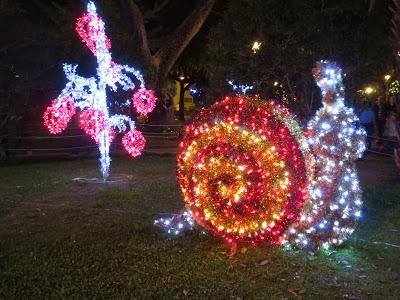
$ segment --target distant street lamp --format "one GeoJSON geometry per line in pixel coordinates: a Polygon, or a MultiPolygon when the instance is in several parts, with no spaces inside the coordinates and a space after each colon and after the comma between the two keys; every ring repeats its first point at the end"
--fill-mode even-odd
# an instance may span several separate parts
{"type": "Polygon", "coordinates": [[[391,76],[392,75],[388,74],[384,76],[385,82],[385,100],[387,103],[388,99],[388,87],[389,81],[391,77],[391,76]]]}
{"type": "Polygon", "coordinates": [[[254,54],[258,52],[259,51],[262,44],[261,42],[257,41],[255,41],[252,46],[252,50],[254,54]]]}
{"type": "Polygon", "coordinates": [[[366,87],[364,91],[366,95],[367,94],[368,95],[372,94],[375,90],[371,87],[366,87]]]}

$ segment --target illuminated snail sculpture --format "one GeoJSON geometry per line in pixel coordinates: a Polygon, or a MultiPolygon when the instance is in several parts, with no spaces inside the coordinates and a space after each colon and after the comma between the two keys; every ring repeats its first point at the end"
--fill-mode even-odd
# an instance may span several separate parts
{"type": "Polygon", "coordinates": [[[178,179],[186,205],[185,213],[171,218],[158,219],[155,223],[172,233],[177,234],[187,227],[192,227],[197,224],[230,242],[250,242],[254,244],[264,242],[271,244],[318,248],[332,244],[338,245],[350,235],[361,212],[361,195],[354,164],[354,160],[362,155],[365,148],[365,131],[359,127],[357,118],[352,111],[344,106],[341,70],[333,63],[321,60],[312,71],[323,96],[323,106],[309,124],[308,134],[304,134],[297,122],[283,106],[256,98],[242,97],[227,98],[208,109],[203,109],[183,131],[177,162],[178,179]]]}
{"type": "Polygon", "coordinates": [[[204,110],[197,115],[192,124],[185,128],[178,157],[178,178],[187,208],[196,222],[230,241],[246,241],[254,243],[264,241],[280,245],[282,236],[290,224],[298,219],[304,202],[307,197],[306,159],[309,150],[304,146],[300,128],[286,109],[274,103],[234,96],[216,104],[209,110],[204,110]]]}

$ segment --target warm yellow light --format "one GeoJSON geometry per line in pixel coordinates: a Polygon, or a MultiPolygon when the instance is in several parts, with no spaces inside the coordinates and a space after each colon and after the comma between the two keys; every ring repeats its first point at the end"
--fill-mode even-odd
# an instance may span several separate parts
{"type": "Polygon", "coordinates": [[[384,76],[384,78],[387,82],[391,77],[391,75],[388,74],[384,76]]]}
{"type": "Polygon", "coordinates": [[[365,89],[365,93],[368,94],[370,94],[374,92],[374,89],[371,87],[366,87],[365,89]]]}
{"type": "Polygon", "coordinates": [[[180,76],[179,78],[180,80],[184,80],[186,78],[184,76],[180,76]]]}
{"type": "Polygon", "coordinates": [[[252,46],[252,50],[254,54],[255,53],[260,50],[260,48],[262,44],[261,42],[255,41],[252,46]]]}
{"type": "Polygon", "coordinates": [[[279,84],[276,80],[273,84],[275,86],[277,86],[279,84]]]}

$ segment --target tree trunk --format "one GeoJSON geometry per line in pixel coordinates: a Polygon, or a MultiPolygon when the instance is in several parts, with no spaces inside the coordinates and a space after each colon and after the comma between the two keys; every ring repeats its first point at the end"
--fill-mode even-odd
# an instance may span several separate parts
{"type": "Polygon", "coordinates": [[[185,111],[184,102],[185,98],[184,100],[185,91],[186,91],[184,82],[179,82],[180,84],[179,102],[179,120],[181,121],[185,121],[185,117],[184,115],[185,111]]]}
{"type": "Polygon", "coordinates": [[[400,21],[400,0],[393,0],[393,6],[389,7],[393,15],[392,16],[392,29],[391,27],[392,34],[392,38],[393,50],[396,62],[396,73],[398,77],[400,74],[400,21]]]}
{"type": "Polygon", "coordinates": [[[151,124],[158,125],[172,124],[174,122],[173,118],[173,114],[170,113],[170,110],[173,109],[172,97],[168,91],[166,87],[166,83],[167,79],[166,78],[162,80],[158,74],[154,79],[150,77],[146,80],[149,82],[148,87],[154,91],[157,98],[156,106],[154,110],[149,117],[149,121],[151,124]]]}
{"type": "Polygon", "coordinates": [[[123,5],[130,13],[130,17],[134,32],[145,68],[148,70],[146,78],[149,83],[149,87],[153,89],[158,99],[155,111],[150,115],[150,121],[156,124],[165,124],[169,109],[166,104],[168,98],[166,89],[166,84],[169,73],[179,57],[192,39],[198,32],[204,23],[216,1],[217,0],[198,0],[198,3],[193,10],[178,27],[169,39],[167,43],[162,47],[153,55],[150,50],[146,31],[142,14],[136,4],[133,0],[120,0],[123,5]]]}

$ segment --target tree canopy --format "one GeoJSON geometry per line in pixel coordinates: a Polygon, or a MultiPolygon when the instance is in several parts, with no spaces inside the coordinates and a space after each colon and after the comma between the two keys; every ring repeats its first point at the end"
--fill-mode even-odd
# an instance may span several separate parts
{"type": "Polygon", "coordinates": [[[212,31],[209,41],[209,52],[211,56],[214,80],[218,82],[215,87],[218,91],[222,90],[221,85],[227,78],[242,82],[254,84],[256,93],[272,95],[276,89],[273,84],[276,80],[286,90],[291,98],[297,97],[297,103],[290,103],[299,113],[308,114],[311,108],[309,101],[313,96],[315,86],[310,72],[314,61],[325,58],[336,60],[344,67],[349,98],[354,97],[354,92],[367,82],[380,79],[393,65],[392,52],[390,42],[390,20],[389,1],[381,1],[372,8],[363,0],[352,1],[312,0],[303,1],[289,0],[285,1],[263,0],[232,0],[227,3],[226,10],[220,22],[212,31]],[[254,41],[261,42],[260,50],[254,53],[250,50],[254,41]]]}
{"type": "MultiPolygon", "coordinates": [[[[193,0],[183,1],[155,0],[147,1],[121,0],[115,1],[97,0],[97,6],[106,23],[106,30],[112,42],[114,57],[119,61],[143,68],[148,82],[162,98],[161,91],[165,87],[169,72],[178,70],[207,79],[204,83],[209,103],[230,90],[225,80],[232,79],[237,82],[253,84],[255,92],[268,96],[283,92],[288,95],[289,100],[297,98],[289,104],[297,113],[306,115],[319,104],[314,95],[319,95],[310,73],[311,68],[315,61],[325,57],[336,60],[345,68],[348,99],[354,98],[355,92],[368,82],[381,80],[383,75],[393,67],[393,52],[391,46],[391,0],[374,1],[356,0],[308,0],[304,1],[290,0],[193,0]],[[259,52],[253,53],[251,47],[254,41],[262,42],[259,52]]],[[[89,50],[84,47],[74,30],[76,18],[84,11],[86,1],[46,0],[0,0],[0,26],[3,33],[0,48],[1,77],[0,92],[2,99],[0,114],[14,120],[35,118],[63,86],[65,81],[61,66],[63,62],[78,64],[80,73],[90,75],[95,65],[95,61],[89,50]]]]}

